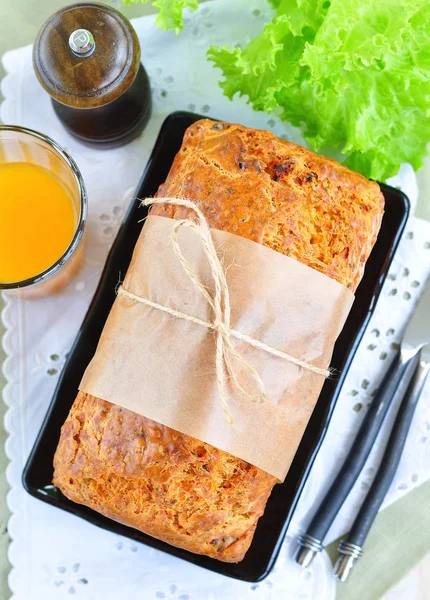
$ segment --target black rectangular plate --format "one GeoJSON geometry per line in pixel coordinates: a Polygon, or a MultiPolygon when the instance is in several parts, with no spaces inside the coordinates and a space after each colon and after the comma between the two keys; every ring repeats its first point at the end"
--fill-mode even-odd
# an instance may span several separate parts
{"type": "MultiPolygon", "coordinates": [[[[94,353],[105,322],[115,298],[115,290],[119,273],[126,273],[142,224],[142,219],[146,213],[136,199],[131,205],[110,252],[98,287],[60,378],[46,417],[23,472],[23,486],[33,496],[85,519],[96,525],[166,552],[195,564],[225,575],[246,581],[257,582],[267,576],[273,566],[300,495],[325,434],[343,382],[374,307],[405,224],[409,209],[409,201],[402,192],[381,184],[386,203],[386,209],[378,239],[369,259],[350,314],[335,346],[331,366],[340,372],[339,378],[326,381],[287,476],[283,484],[276,485],[270,497],[264,514],[259,521],[252,544],[243,561],[237,564],[228,564],[176,548],[136,530],[117,523],[84,506],[72,502],[51,484],[53,476],[53,458],[59,438],[60,429],[66,418],[76,396],[81,378],[94,353]]],[[[152,197],[166,178],[175,155],[180,148],[185,129],[202,116],[189,113],[177,112],[170,115],[163,124],[154,148],[136,192],[136,198],[152,197]]]]}

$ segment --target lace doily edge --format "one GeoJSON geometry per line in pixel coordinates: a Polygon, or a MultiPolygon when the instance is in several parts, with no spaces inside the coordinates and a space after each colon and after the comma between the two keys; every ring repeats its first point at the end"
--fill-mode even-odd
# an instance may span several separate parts
{"type": "Polygon", "coordinates": [[[2,340],[2,347],[5,354],[5,358],[2,369],[6,384],[3,390],[3,399],[7,407],[4,418],[4,426],[6,433],[5,453],[8,460],[6,471],[6,479],[10,489],[7,494],[7,504],[10,514],[8,521],[8,533],[11,540],[8,549],[8,558],[10,565],[10,570],[8,574],[8,582],[13,598],[16,590],[14,583],[14,571],[17,564],[16,557],[20,534],[20,528],[19,521],[16,517],[18,508],[16,503],[19,499],[18,487],[22,485],[18,475],[21,471],[20,449],[18,447],[21,433],[15,428],[20,426],[21,420],[19,416],[19,403],[15,400],[19,391],[19,382],[13,371],[18,353],[11,343],[13,335],[17,327],[19,306],[17,301],[4,294],[2,296],[4,306],[0,316],[4,329],[2,340]]]}

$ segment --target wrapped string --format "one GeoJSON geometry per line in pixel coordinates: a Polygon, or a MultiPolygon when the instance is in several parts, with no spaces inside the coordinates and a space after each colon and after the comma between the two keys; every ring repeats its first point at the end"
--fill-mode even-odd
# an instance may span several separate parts
{"type": "Polygon", "coordinates": [[[264,384],[259,374],[233,346],[232,338],[242,341],[255,348],[292,363],[302,368],[326,378],[330,376],[330,371],[297,358],[231,328],[231,306],[225,271],[214,244],[210,228],[202,212],[194,202],[183,198],[149,198],[141,202],[145,206],[152,204],[166,204],[185,207],[193,211],[198,219],[197,223],[189,218],[178,220],[174,224],[172,232],[172,242],[175,254],[184,271],[209,304],[213,314],[213,321],[209,322],[134,294],[121,286],[118,290],[118,295],[164,312],[176,318],[186,320],[213,330],[216,334],[216,378],[224,413],[228,422],[232,424],[233,420],[227,401],[227,379],[229,379],[235,388],[246,397],[255,402],[263,402],[265,398],[264,384]],[[197,233],[210,266],[212,278],[214,282],[214,292],[210,291],[199,279],[182,252],[178,239],[178,231],[185,226],[191,228],[197,233]],[[250,393],[243,387],[237,367],[248,373],[254,384],[254,392],[250,393]]]}

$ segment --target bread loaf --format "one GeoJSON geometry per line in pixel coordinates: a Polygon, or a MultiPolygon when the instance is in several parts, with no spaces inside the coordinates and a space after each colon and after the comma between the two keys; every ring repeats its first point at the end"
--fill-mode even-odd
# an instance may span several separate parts
{"type": "MultiPolygon", "coordinates": [[[[71,500],[84,504],[108,517],[180,547],[230,563],[242,560],[252,540],[255,528],[276,480],[273,476],[225,452],[113,404],[80,392],[63,427],[54,462],[54,483],[71,500]]],[[[331,277],[354,291],[360,281],[366,261],[377,236],[383,212],[383,198],[378,185],[330,160],[262,131],[205,119],[197,122],[188,129],[165,183],[161,185],[157,195],[161,197],[186,197],[198,203],[211,227],[239,235],[283,253],[331,277]]],[[[187,209],[164,205],[153,208],[152,213],[176,219],[187,216],[187,209]]]]}

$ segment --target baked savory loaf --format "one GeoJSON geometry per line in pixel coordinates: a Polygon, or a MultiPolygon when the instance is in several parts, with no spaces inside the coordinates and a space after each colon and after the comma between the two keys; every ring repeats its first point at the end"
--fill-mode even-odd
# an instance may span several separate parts
{"type": "MultiPolygon", "coordinates": [[[[257,468],[216,448],[110,403],[80,392],[64,425],[54,461],[54,483],[71,500],[84,504],[115,520],[136,528],[176,546],[229,562],[242,560],[251,542],[257,522],[262,513],[276,479],[257,468]]],[[[201,120],[188,129],[166,181],[158,190],[158,197],[186,197],[198,203],[211,227],[249,238],[296,259],[338,281],[354,291],[360,281],[366,261],[377,236],[383,212],[383,198],[378,185],[334,162],[265,132],[225,123],[201,120]]],[[[153,207],[152,214],[182,219],[187,209],[165,205],[153,207]]]]}

